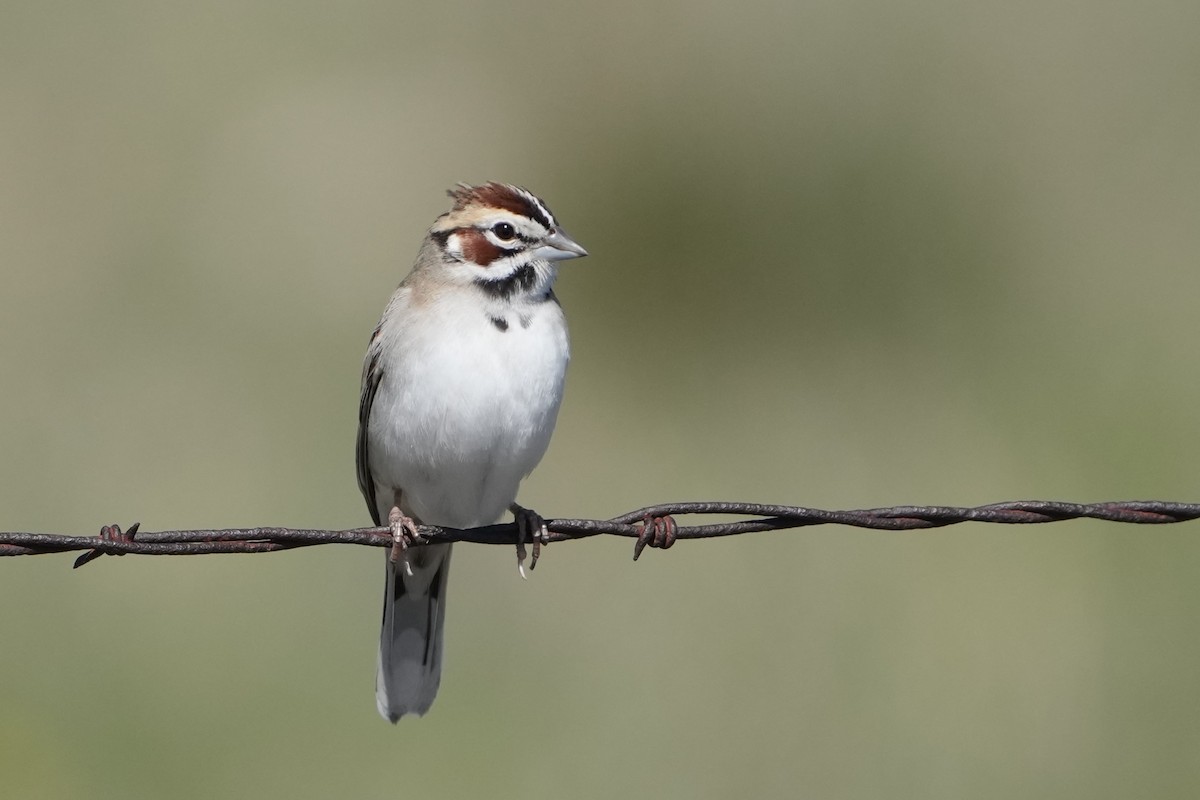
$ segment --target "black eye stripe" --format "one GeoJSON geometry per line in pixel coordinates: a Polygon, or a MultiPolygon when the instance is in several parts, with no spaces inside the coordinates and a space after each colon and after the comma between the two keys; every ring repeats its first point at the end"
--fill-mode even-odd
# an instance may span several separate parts
{"type": "Polygon", "coordinates": [[[532,238],[515,229],[512,237],[508,239],[504,239],[494,230],[495,226],[484,226],[477,229],[483,232],[491,232],[496,238],[502,247],[509,249],[519,249],[514,246],[520,244],[530,245],[536,243],[537,239],[532,238]]]}

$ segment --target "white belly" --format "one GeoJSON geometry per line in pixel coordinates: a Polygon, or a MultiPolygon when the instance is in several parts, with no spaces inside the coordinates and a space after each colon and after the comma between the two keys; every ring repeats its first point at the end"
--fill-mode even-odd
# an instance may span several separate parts
{"type": "Polygon", "coordinates": [[[536,466],[547,448],[560,404],[568,352],[566,328],[559,305],[550,301],[527,309],[526,326],[516,311],[507,314],[508,329],[502,332],[477,305],[448,303],[415,310],[428,316],[407,327],[402,338],[409,346],[389,349],[369,423],[369,459],[382,519],[392,507],[394,490],[401,489],[406,510],[425,523],[467,528],[495,522],[515,499],[520,481],[536,466]]]}

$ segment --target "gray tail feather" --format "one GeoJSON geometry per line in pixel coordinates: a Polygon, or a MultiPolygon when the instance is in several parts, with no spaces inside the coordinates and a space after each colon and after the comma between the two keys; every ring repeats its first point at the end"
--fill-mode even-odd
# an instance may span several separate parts
{"type": "Polygon", "coordinates": [[[403,559],[397,564],[387,563],[387,579],[377,671],[376,706],[383,717],[395,724],[407,712],[421,716],[430,709],[439,687],[441,671],[445,594],[450,558],[450,545],[419,547],[411,562],[413,575],[409,576],[403,559]]]}

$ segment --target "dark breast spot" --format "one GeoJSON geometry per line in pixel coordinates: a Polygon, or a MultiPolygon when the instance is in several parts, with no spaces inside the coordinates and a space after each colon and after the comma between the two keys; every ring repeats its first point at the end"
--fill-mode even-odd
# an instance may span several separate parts
{"type": "Polygon", "coordinates": [[[489,320],[500,332],[506,332],[509,327],[508,321],[502,317],[490,317],[489,320]]]}

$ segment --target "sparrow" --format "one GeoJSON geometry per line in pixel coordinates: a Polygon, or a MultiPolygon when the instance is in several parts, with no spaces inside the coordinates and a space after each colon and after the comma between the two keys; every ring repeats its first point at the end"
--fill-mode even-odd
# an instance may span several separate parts
{"type": "MultiPolygon", "coordinates": [[[[379,714],[395,724],[404,714],[424,715],[432,704],[440,684],[447,581],[452,545],[407,546],[419,541],[418,524],[463,528],[492,524],[509,509],[523,532],[533,529],[536,561],[537,531],[546,532],[540,517],[515,503],[520,482],[540,461],[550,440],[562,398],[569,348],[566,320],[553,290],[558,262],[588,255],[564,230],[544,202],[523,187],[491,182],[475,186],[460,184],[449,192],[453,208],[439,216],[424,238],[412,270],[393,293],[370,340],[363,366],[356,453],[358,483],[375,525],[391,527],[396,543],[387,561],[382,629],[377,664],[376,697],[379,714]]],[[[523,571],[524,548],[518,544],[518,567],[523,571]]]]}

